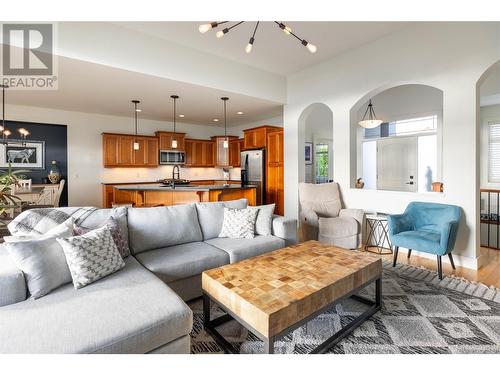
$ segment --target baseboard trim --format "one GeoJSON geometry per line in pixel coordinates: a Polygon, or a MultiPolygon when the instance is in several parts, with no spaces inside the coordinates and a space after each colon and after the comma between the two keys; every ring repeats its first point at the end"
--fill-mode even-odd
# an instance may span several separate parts
{"type": "MultiPolygon", "coordinates": [[[[453,254],[453,258],[456,266],[476,270],[477,270],[484,264],[481,264],[481,258],[485,259],[483,257],[473,258],[461,256],[462,255],[453,254]]],[[[412,250],[412,255],[416,255],[423,258],[429,259],[436,260],[436,255],[423,252],[415,251],[417,250],[412,250]]],[[[448,256],[442,256],[442,263],[450,264],[448,256]]],[[[407,254],[409,249],[399,247],[399,252],[407,254]]]]}

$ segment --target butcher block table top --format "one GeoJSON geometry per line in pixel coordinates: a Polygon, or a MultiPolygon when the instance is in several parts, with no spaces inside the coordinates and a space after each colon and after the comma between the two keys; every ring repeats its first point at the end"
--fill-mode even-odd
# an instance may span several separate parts
{"type": "Polygon", "coordinates": [[[337,300],[376,278],[380,278],[382,273],[382,260],[374,255],[322,244],[317,241],[309,241],[204,272],[202,276],[202,290],[224,308],[230,311],[265,337],[272,337],[287,329],[337,300]]]}

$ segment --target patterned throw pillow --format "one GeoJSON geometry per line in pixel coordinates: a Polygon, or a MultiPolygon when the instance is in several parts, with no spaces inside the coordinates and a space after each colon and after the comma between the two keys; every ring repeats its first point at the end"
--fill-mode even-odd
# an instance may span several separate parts
{"type": "MultiPolygon", "coordinates": [[[[113,218],[109,218],[102,223],[98,228],[103,228],[101,227],[107,226],[110,231],[114,241],[123,259],[130,255],[130,251],[129,246],[127,235],[119,224],[118,221],[113,218]]],[[[75,224],[74,229],[74,234],[78,236],[85,234],[91,231],[96,228],[88,228],[81,226],[75,224]]]]}
{"type": "Polygon", "coordinates": [[[218,237],[239,238],[254,238],[256,218],[259,210],[251,207],[244,209],[235,209],[224,207],[224,217],[222,229],[218,237]]]}
{"type": "Polygon", "coordinates": [[[75,289],[81,288],[117,271],[125,266],[125,264],[112,237],[110,229],[106,226],[96,229],[80,236],[65,238],[57,238],[57,240],[62,247],[67,261],[75,289]]]}

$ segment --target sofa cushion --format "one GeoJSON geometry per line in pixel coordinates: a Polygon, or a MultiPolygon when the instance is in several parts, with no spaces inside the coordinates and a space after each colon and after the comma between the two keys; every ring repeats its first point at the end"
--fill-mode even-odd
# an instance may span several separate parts
{"type": "Polygon", "coordinates": [[[197,275],[208,269],[215,268],[229,263],[229,257],[227,253],[219,249],[202,242],[195,242],[185,244],[162,248],[137,254],[137,259],[148,269],[166,283],[197,275]]]}
{"type": "Polygon", "coordinates": [[[225,251],[229,256],[231,264],[232,263],[269,252],[278,249],[285,247],[285,242],[283,239],[273,236],[257,236],[250,239],[245,239],[237,238],[239,239],[227,238],[216,238],[205,241],[208,244],[225,251]]]}
{"type": "Polygon", "coordinates": [[[27,289],[23,273],[19,269],[8,254],[4,244],[0,244],[0,307],[3,306],[17,303],[25,300],[27,296],[27,289]]]}
{"type": "Polygon", "coordinates": [[[255,224],[255,234],[267,236],[272,234],[272,226],[273,216],[275,208],[275,203],[272,204],[257,206],[254,207],[258,209],[258,213],[255,224]]]}
{"type": "Polygon", "coordinates": [[[28,300],[24,302],[0,308],[0,353],[146,353],[187,334],[192,330],[192,312],[182,300],[166,285],[143,267],[131,256],[125,260],[126,265],[122,270],[82,289],[75,290],[72,285],[66,285],[37,300],[28,300]]]}
{"type": "Polygon", "coordinates": [[[128,208],[129,243],[133,254],[138,254],[145,251],[186,243],[200,241],[202,240],[202,234],[198,220],[196,209],[193,203],[185,205],[172,206],[148,208],[128,208]]]}
{"type": "MultiPolygon", "coordinates": [[[[115,244],[122,258],[125,258],[130,255],[130,251],[128,241],[128,232],[124,232],[117,220],[111,217],[101,223],[100,227],[107,227],[110,231],[113,238],[115,244]]],[[[74,225],[73,231],[76,236],[80,236],[86,234],[94,229],[78,225],[74,225]]]]}
{"type": "Polygon", "coordinates": [[[247,199],[240,199],[238,200],[219,202],[210,202],[196,203],[196,208],[200,225],[203,235],[203,239],[205,240],[218,237],[219,233],[221,232],[224,215],[224,207],[230,208],[241,209],[246,208],[248,203],[247,199]]]}

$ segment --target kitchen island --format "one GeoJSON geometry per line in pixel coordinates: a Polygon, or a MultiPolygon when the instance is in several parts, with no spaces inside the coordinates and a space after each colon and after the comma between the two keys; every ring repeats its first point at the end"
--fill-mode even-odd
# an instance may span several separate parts
{"type": "Polygon", "coordinates": [[[175,187],[158,184],[131,184],[129,185],[119,185],[113,186],[113,203],[117,205],[122,204],[132,204],[136,207],[143,207],[166,206],[199,202],[210,202],[225,201],[243,198],[248,200],[249,205],[256,205],[256,187],[251,185],[243,186],[239,184],[217,185],[176,185],[175,187]]]}

